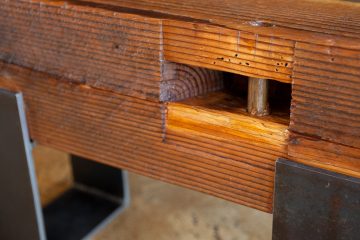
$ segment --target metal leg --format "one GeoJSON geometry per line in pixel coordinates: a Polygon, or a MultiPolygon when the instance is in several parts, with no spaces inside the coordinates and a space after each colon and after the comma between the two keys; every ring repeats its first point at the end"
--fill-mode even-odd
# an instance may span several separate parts
{"type": "Polygon", "coordinates": [[[342,239],[359,239],[360,233],[360,229],[358,226],[360,222],[360,179],[354,178],[324,170],[311,167],[285,160],[279,160],[276,165],[276,173],[273,220],[273,240],[285,240],[290,239],[294,240],[311,239],[317,240],[342,239]]]}
{"type": "Polygon", "coordinates": [[[6,92],[0,89],[0,239],[12,240],[19,239],[45,239],[45,234],[36,179],[31,152],[31,145],[29,141],[28,133],[22,98],[22,94],[6,92]]]}
{"type": "Polygon", "coordinates": [[[42,210],[31,152],[31,147],[25,117],[22,95],[18,93],[13,93],[0,89],[0,239],[10,240],[15,239],[42,239],[59,239],[63,240],[88,238],[123,210],[129,204],[129,195],[126,172],[121,170],[82,158],[73,156],[71,160],[74,178],[74,186],[42,210]]]}
{"type": "Polygon", "coordinates": [[[129,199],[129,195],[127,187],[127,182],[126,173],[118,169],[88,160],[80,157],[72,156],[71,160],[74,179],[74,184],[72,188],[68,190],[53,202],[44,208],[44,214],[47,236],[48,240],[75,240],[84,238],[88,238],[99,230],[103,226],[115,216],[119,214],[128,205],[129,199]]]}

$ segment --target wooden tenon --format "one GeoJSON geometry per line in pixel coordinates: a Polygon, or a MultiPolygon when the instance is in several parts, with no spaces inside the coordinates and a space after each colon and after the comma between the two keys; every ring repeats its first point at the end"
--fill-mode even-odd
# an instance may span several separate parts
{"type": "MultiPolygon", "coordinates": [[[[323,0],[296,1],[280,0],[185,0],[180,3],[176,0],[80,0],[76,1],[26,0],[0,0],[0,88],[23,92],[31,138],[41,144],[171,183],[186,187],[267,212],[271,212],[274,181],[274,162],[281,157],[360,178],[360,4],[351,1],[323,0]],[[270,104],[270,114],[252,114],[247,108],[247,98],[230,94],[225,90],[229,80],[230,73],[292,85],[291,109],[279,110],[270,104]]],[[[276,90],[277,97],[286,93],[276,90]]]]}

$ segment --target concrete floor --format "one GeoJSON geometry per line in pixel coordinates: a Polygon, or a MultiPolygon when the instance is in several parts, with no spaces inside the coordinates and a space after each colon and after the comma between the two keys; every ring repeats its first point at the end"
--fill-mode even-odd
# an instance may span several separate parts
{"type": "MultiPolygon", "coordinates": [[[[129,176],[131,192],[131,204],[125,211],[95,236],[96,240],[104,239],[113,240],[217,240],[260,240],[271,239],[272,216],[268,214],[200,193],[130,173],[129,176]]],[[[71,185],[72,181],[70,173],[71,169],[66,154],[43,147],[36,147],[34,153],[41,197],[43,205],[49,202],[71,185]]]]}

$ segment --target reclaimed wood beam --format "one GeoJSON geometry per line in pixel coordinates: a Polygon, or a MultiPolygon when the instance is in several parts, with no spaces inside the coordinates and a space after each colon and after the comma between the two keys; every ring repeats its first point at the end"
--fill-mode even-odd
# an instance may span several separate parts
{"type": "Polygon", "coordinates": [[[359,155],[360,143],[359,91],[360,87],[360,5],[354,2],[333,0],[285,1],[186,0],[184,5],[175,0],[89,0],[85,1],[15,0],[0,0],[0,88],[24,92],[31,137],[42,144],[203,192],[268,212],[272,211],[274,162],[281,157],[353,176],[360,177],[359,155]],[[227,93],[224,88],[229,79],[222,72],[243,75],[247,77],[266,79],[292,85],[291,117],[271,111],[270,116],[256,117],[246,113],[246,103],[227,93]]]}

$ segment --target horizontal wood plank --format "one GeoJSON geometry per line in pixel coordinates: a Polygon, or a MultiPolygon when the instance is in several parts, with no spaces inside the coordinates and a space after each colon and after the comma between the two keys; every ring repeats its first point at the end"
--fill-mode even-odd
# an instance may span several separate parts
{"type": "Polygon", "coordinates": [[[165,139],[166,143],[178,145],[185,145],[196,150],[200,145],[203,152],[218,155],[223,152],[244,158],[240,161],[246,162],[251,165],[274,170],[274,161],[279,157],[287,157],[287,138],[288,118],[284,115],[255,118],[246,112],[246,107],[242,100],[222,92],[215,92],[199,97],[192,98],[178,103],[168,103],[167,111],[166,132],[165,139]]]}
{"type": "MultiPolygon", "coordinates": [[[[84,84],[72,83],[61,81],[48,75],[12,65],[0,64],[0,87],[23,93],[31,138],[41,144],[122,168],[144,175],[200,191],[270,213],[272,209],[272,198],[274,163],[279,153],[284,154],[283,144],[284,140],[280,133],[273,139],[278,139],[277,143],[262,142],[247,144],[246,138],[235,142],[223,136],[222,143],[230,146],[215,154],[214,150],[207,152],[207,148],[221,149],[219,137],[212,133],[191,135],[187,132],[180,134],[181,141],[191,141],[195,136],[198,141],[194,150],[194,144],[180,144],[175,140],[178,136],[171,136],[170,129],[166,130],[164,123],[167,113],[166,104],[144,100],[90,87],[84,84]],[[260,149],[265,145],[270,145],[264,150],[260,149]],[[255,151],[259,153],[252,156],[255,151]]],[[[282,129],[286,129],[286,125],[273,123],[282,129]]],[[[223,133],[229,130],[223,128],[223,133]]]]}
{"type": "MultiPolygon", "coordinates": [[[[173,1],[116,1],[112,0],[102,1],[95,0],[81,1],[18,1],[4,1],[0,10],[2,21],[0,32],[4,37],[0,43],[0,58],[6,61],[90,85],[145,99],[154,100],[159,98],[159,84],[163,60],[241,74],[253,77],[267,78],[289,83],[292,81],[295,45],[317,43],[320,48],[336,46],[346,49],[360,49],[355,39],[357,35],[350,34],[358,29],[354,22],[348,22],[347,18],[355,19],[360,18],[352,8],[357,6],[339,1],[325,2],[321,1],[311,1],[305,4],[295,0],[291,8],[299,10],[296,14],[285,17],[283,12],[279,14],[263,7],[271,5],[271,1],[261,1],[261,4],[243,0],[239,2],[228,0],[226,4],[234,4],[231,9],[218,0],[204,1],[187,1],[187,5],[181,5],[173,1]],[[345,18],[335,18],[324,10],[341,9],[345,18]],[[318,11],[305,14],[301,9],[309,4],[318,11]],[[319,13],[324,17],[320,23],[311,19],[319,13]],[[201,6],[210,9],[206,13],[200,12],[201,6]],[[301,22],[294,21],[301,16],[301,22]],[[325,7],[320,12],[320,6],[325,7]],[[342,30],[348,29],[345,34],[342,30]]],[[[286,6],[289,2],[279,1],[277,7],[286,6]]]]}
{"type": "Polygon", "coordinates": [[[325,169],[333,171],[347,175],[360,178],[360,149],[356,148],[311,137],[293,133],[290,133],[290,139],[288,149],[289,156],[292,160],[316,167],[325,169]]]}
{"type": "Polygon", "coordinates": [[[96,87],[146,99],[159,99],[159,83],[161,76],[161,43],[160,20],[156,19],[122,13],[116,14],[112,11],[96,11],[92,8],[83,6],[70,6],[64,7],[58,2],[26,1],[1,1],[0,8],[0,58],[8,62],[56,75],[62,78],[96,87]]]}
{"type": "Polygon", "coordinates": [[[343,49],[333,47],[329,48],[322,48],[317,45],[298,44],[295,56],[296,62],[294,68],[292,102],[292,117],[290,126],[290,130],[344,145],[360,148],[360,109],[358,104],[360,101],[359,88],[360,90],[360,74],[359,67],[355,67],[360,61],[360,51],[350,50],[343,51],[343,49]],[[350,63],[345,60],[348,57],[354,60],[350,63]]]}

